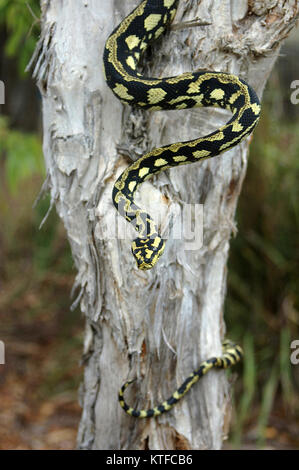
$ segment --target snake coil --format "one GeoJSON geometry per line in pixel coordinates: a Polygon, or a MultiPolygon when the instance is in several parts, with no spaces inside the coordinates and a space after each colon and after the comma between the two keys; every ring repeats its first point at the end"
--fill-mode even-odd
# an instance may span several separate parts
{"type": "MultiPolygon", "coordinates": [[[[165,242],[159,234],[157,226],[151,216],[134,202],[134,195],[140,184],[151,177],[169,168],[200,161],[216,156],[234,147],[253,131],[259,119],[260,113],[260,103],[255,91],[243,80],[234,75],[222,72],[204,71],[185,73],[176,77],[158,78],[146,78],[136,71],[141,56],[152,40],[157,39],[166,29],[175,16],[179,0],[143,0],[120,24],[111,34],[106,42],[103,57],[105,78],[116,97],[126,104],[148,110],[168,110],[214,106],[230,110],[233,115],[227,124],[206,136],[184,142],[178,142],[152,150],[131,164],[120,176],[114,184],[112,198],[114,204],[119,213],[132,224],[138,233],[137,237],[132,243],[132,252],[136,260],[138,268],[143,270],[152,269],[165,249],[165,242]]],[[[212,368],[226,368],[237,363],[242,357],[242,348],[226,339],[223,343],[223,353],[221,357],[213,357],[202,363],[197,371],[192,373],[170,398],[157,407],[147,410],[134,410],[125,403],[123,393],[131,381],[125,383],[119,392],[119,403],[129,415],[141,418],[156,416],[170,409],[190,388],[202,376],[212,368]]]]}

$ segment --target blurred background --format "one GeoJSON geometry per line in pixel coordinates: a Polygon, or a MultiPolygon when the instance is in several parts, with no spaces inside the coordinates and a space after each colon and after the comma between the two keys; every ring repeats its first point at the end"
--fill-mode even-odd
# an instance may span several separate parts
{"type": "MultiPolygon", "coordinates": [[[[41,114],[41,100],[37,88],[25,70],[39,36],[39,0],[0,0],[0,78],[5,84],[5,104],[0,107],[0,338],[6,346],[6,364],[0,366],[0,449],[71,449],[75,447],[77,428],[81,412],[77,398],[77,392],[82,376],[81,357],[83,337],[83,321],[79,309],[70,312],[70,292],[76,274],[64,228],[53,208],[41,229],[39,227],[49,208],[49,197],[44,197],[33,207],[45,177],[42,149],[41,114]]],[[[291,83],[299,78],[299,36],[297,28],[284,45],[264,95],[262,117],[251,146],[248,170],[237,212],[238,232],[231,245],[225,318],[230,337],[242,343],[246,352],[243,365],[237,369],[238,378],[234,386],[232,429],[224,448],[239,449],[299,449],[299,365],[290,364],[291,342],[299,339],[299,289],[298,283],[299,261],[299,132],[299,105],[291,104],[291,83]]],[[[230,372],[233,381],[237,373],[230,372]]]]}

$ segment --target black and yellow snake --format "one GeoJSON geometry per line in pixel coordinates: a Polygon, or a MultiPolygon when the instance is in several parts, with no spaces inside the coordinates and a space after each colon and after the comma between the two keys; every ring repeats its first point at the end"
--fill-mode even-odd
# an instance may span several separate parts
{"type": "MultiPolygon", "coordinates": [[[[114,185],[112,198],[116,208],[136,229],[138,236],[132,243],[132,251],[137,263],[138,268],[144,270],[153,268],[164,250],[165,242],[159,234],[155,223],[151,216],[135,204],[134,195],[139,185],[150,177],[169,168],[199,161],[216,156],[232,148],[252,132],[258,121],[260,113],[260,103],[255,91],[243,80],[229,73],[209,71],[199,71],[166,78],[146,78],[137,72],[137,66],[141,55],[152,41],[161,35],[175,16],[179,0],[143,0],[135,10],[128,15],[112,33],[106,41],[103,60],[106,81],[116,97],[125,103],[148,110],[168,110],[214,106],[230,110],[233,115],[229,122],[209,135],[194,140],[176,143],[155,149],[144,155],[128,167],[120,176],[114,185]]],[[[125,382],[119,393],[119,402],[126,412],[132,416],[141,418],[155,416],[169,410],[190,388],[197,380],[212,368],[225,368],[238,362],[242,356],[242,348],[226,339],[223,343],[223,356],[209,359],[201,364],[198,370],[192,373],[169,399],[157,407],[147,410],[135,410],[127,405],[123,398],[124,391],[131,382],[125,382]]]]}

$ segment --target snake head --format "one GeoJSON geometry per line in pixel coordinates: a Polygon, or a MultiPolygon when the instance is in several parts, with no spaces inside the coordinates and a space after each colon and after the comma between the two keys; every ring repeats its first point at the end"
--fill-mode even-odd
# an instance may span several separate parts
{"type": "Polygon", "coordinates": [[[137,263],[137,267],[142,270],[147,270],[152,268],[156,263],[163,252],[165,247],[165,242],[158,234],[151,238],[136,238],[132,243],[132,252],[135,258],[137,263]]]}

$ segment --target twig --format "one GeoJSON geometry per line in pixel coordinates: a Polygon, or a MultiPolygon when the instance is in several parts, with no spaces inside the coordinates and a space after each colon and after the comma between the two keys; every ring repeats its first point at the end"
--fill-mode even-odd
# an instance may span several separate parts
{"type": "Polygon", "coordinates": [[[202,21],[198,18],[194,18],[196,19],[185,22],[176,23],[172,25],[171,25],[170,29],[173,30],[178,30],[200,26],[207,26],[213,24],[207,21],[202,21]]]}
{"type": "Polygon", "coordinates": [[[31,7],[28,3],[27,1],[26,4],[26,5],[29,11],[34,19],[34,21],[31,26],[27,34],[26,39],[30,36],[33,28],[37,23],[40,23],[40,19],[36,16],[31,7]]]}

